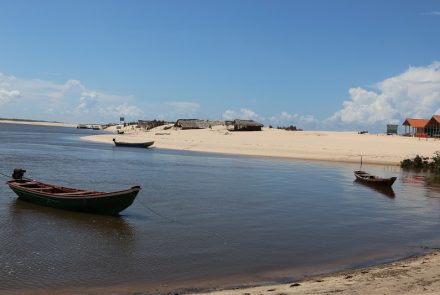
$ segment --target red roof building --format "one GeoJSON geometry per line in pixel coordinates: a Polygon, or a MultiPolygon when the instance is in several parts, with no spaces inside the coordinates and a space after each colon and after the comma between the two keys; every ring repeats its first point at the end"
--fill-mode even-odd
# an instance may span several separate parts
{"type": "Polygon", "coordinates": [[[426,127],[430,121],[431,120],[423,119],[417,119],[407,118],[402,125],[405,126],[405,135],[417,136],[421,137],[426,135],[426,127]]]}
{"type": "Polygon", "coordinates": [[[428,122],[425,128],[426,129],[426,133],[431,137],[440,137],[440,115],[433,115],[431,119],[428,122]]]}

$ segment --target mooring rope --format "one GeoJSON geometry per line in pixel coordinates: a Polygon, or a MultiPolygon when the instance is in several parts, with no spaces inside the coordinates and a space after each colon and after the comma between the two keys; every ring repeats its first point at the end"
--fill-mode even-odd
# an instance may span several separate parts
{"type": "Polygon", "coordinates": [[[161,218],[166,220],[170,222],[174,222],[182,225],[186,225],[179,222],[175,219],[173,219],[162,214],[161,214],[147,205],[143,204],[141,205],[143,206],[154,214],[161,218]]]}
{"type": "MultiPolygon", "coordinates": [[[[214,231],[207,230],[203,228],[189,224],[180,221],[174,218],[174,219],[164,215],[155,210],[149,206],[145,204],[140,204],[144,207],[157,216],[169,222],[173,223],[178,224],[183,227],[189,228],[196,229],[207,234],[209,234],[216,237],[221,239],[223,237],[221,234],[214,230],[214,231]]],[[[240,250],[242,249],[233,244],[226,241],[223,241],[223,245],[236,250],[240,250]]]]}
{"type": "Polygon", "coordinates": [[[9,175],[3,174],[5,173],[0,172],[0,175],[3,176],[7,178],[11,178],[11,176],[9,175]]]}

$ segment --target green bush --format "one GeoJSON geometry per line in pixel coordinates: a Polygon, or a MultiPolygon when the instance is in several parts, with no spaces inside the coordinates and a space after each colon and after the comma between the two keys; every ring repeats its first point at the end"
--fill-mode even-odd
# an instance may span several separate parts
{"type": "Polygon", "coordinates": [[[440,172],[440,151],[436,151],[438,152],[435,152],[433,157],[430,158],[417,155],[412,159],[404,159],[400,164],[401,168],[412,169],[429,169],[438,172],[440,172]]]}

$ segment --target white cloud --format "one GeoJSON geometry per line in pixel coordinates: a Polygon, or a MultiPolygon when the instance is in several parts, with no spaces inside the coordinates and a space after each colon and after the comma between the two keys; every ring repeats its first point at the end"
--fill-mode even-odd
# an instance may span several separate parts
{"type": "Polygon", "coordinates": [[[169,106],[173,108],[173,112],[176,113],[188,114],[192,114],[198,111],[200,107],[199,103],[182,101],[178,101],[176,102],[171,102],[165,103],[169,106]]]}
{"type": "Polygon", "coordinates": [[[77,80],[68,80],[63,83],[38,79],[25,79],[0,73],[0,104],[3,106],[0,109],[0,116],[21,118],[55,120],[69,122],[109,122],[117,120],[116,118],[121,115],[128,116],[134,115],[132,119],[137,119],[135,116],[143,113],[132,96],[125,96],[109,94],[96,90],[90,89],[77,80]]]}
{"type": "Polygon", "coordinates": [[[311,115],[307,115],[291,114],[287,112],[283,111],[285,112],[282,112],[278,115],[270,117],[270,121],[274,124],[277,124],[278,126],[297,125],[301,125],[301,126],[310,124],[315,123],[319,122],[318,121],[315,117],[311,115]]]}
{"type": "Polygon", "coordinates": [[[139,107],[131,105],[124,103],[124,104],[113,106],[109,106],[105,108],[100,109],[101,114],[109,114],[115,117],[125,116],[133,118],[137,118],[143,114],[144,113],[139,107]]]}
{"type": "Polygon", "coordinates": [[[162,105],[162,109],[165,105],[165,109],[155,114],[154,116],[160,119],[169,120],[175,120],[181,118],[185,118],[196,117],[199,115],[200,105],[199,103],[187,101],[171,101],[173,102],[168,102],[162,105]]]}
{"type": "Polygon", "coordinates": [[[16,90],[10,90],[10,91],[0,88],[0,105],[3,104],[10,102],[12,99],[20,97],[20,91],[16,90]]]}
{"type": "Polygon", "coordinates": [[[440,11],[432,11],[430,12],[422,13],[422,15],[427,15],[436,16],[440,16],[440,11]]]}
{"type": "Polygon", "coordinates": [[[232,110],[227,110],[223,113],[222,117],[226,120],[243,119],[249,119],[262,121],[265,119],[259,116],[257,116],[259,115],[250,109],[242,108],[238,111],[232,110]]]}
{"type": "Polygon", "coordinates": [[[75,112],[78,113],[89,113],[97,104],[97,98],[98,96],[96,92],[92,91],[93,92],[83,92],[79,100],[80,101],[79,105],[75,108],[75,112]]]}
{"type": "Polygon", "coordinates": [[[340,123],[370,125],[401,122],[405,117],[422,118],[429,118],[440,109],[440,62],[435,62],[430,65],[425,67],[411,67],[402,74],[386,79],[376,85],[376,90],[369,91],[363,88],[359,87],[349,89],[350,100],[343,102],[342,109],[335,113],[328,121],[340,123]]]}

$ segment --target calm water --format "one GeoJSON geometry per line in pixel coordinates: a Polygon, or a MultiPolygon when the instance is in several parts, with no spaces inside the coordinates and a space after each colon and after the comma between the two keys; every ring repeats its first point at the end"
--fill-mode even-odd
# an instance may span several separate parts
{"type": "Polygon", "coordinates": [[[306,275],[385,261],[422,252],[424,247],[440,247],[440,188],[429,176],[406,173],[396,167],[364,166],[366,170],[385,176],[398,175],[393,192],[381,192],[355,182],[352,172],[358,165],[242,157],[144,149],[115,148],[111,145],[81,141],[79,137],[96,131],[51,127],[0,124],[0,171],[8,174],[17,166],[28,170],[27,176],[46,182],[104,191],[122,189],[139,183],[143,188],[133,205],[116,218],[51,209],[20,201],[6,185],[0,184],[0,290],[51,288],[139,283],[155,288],[166,283],[169,288],[179,284],[189,287],[202,287],[256,280],[291,280],[306,275]]]}

